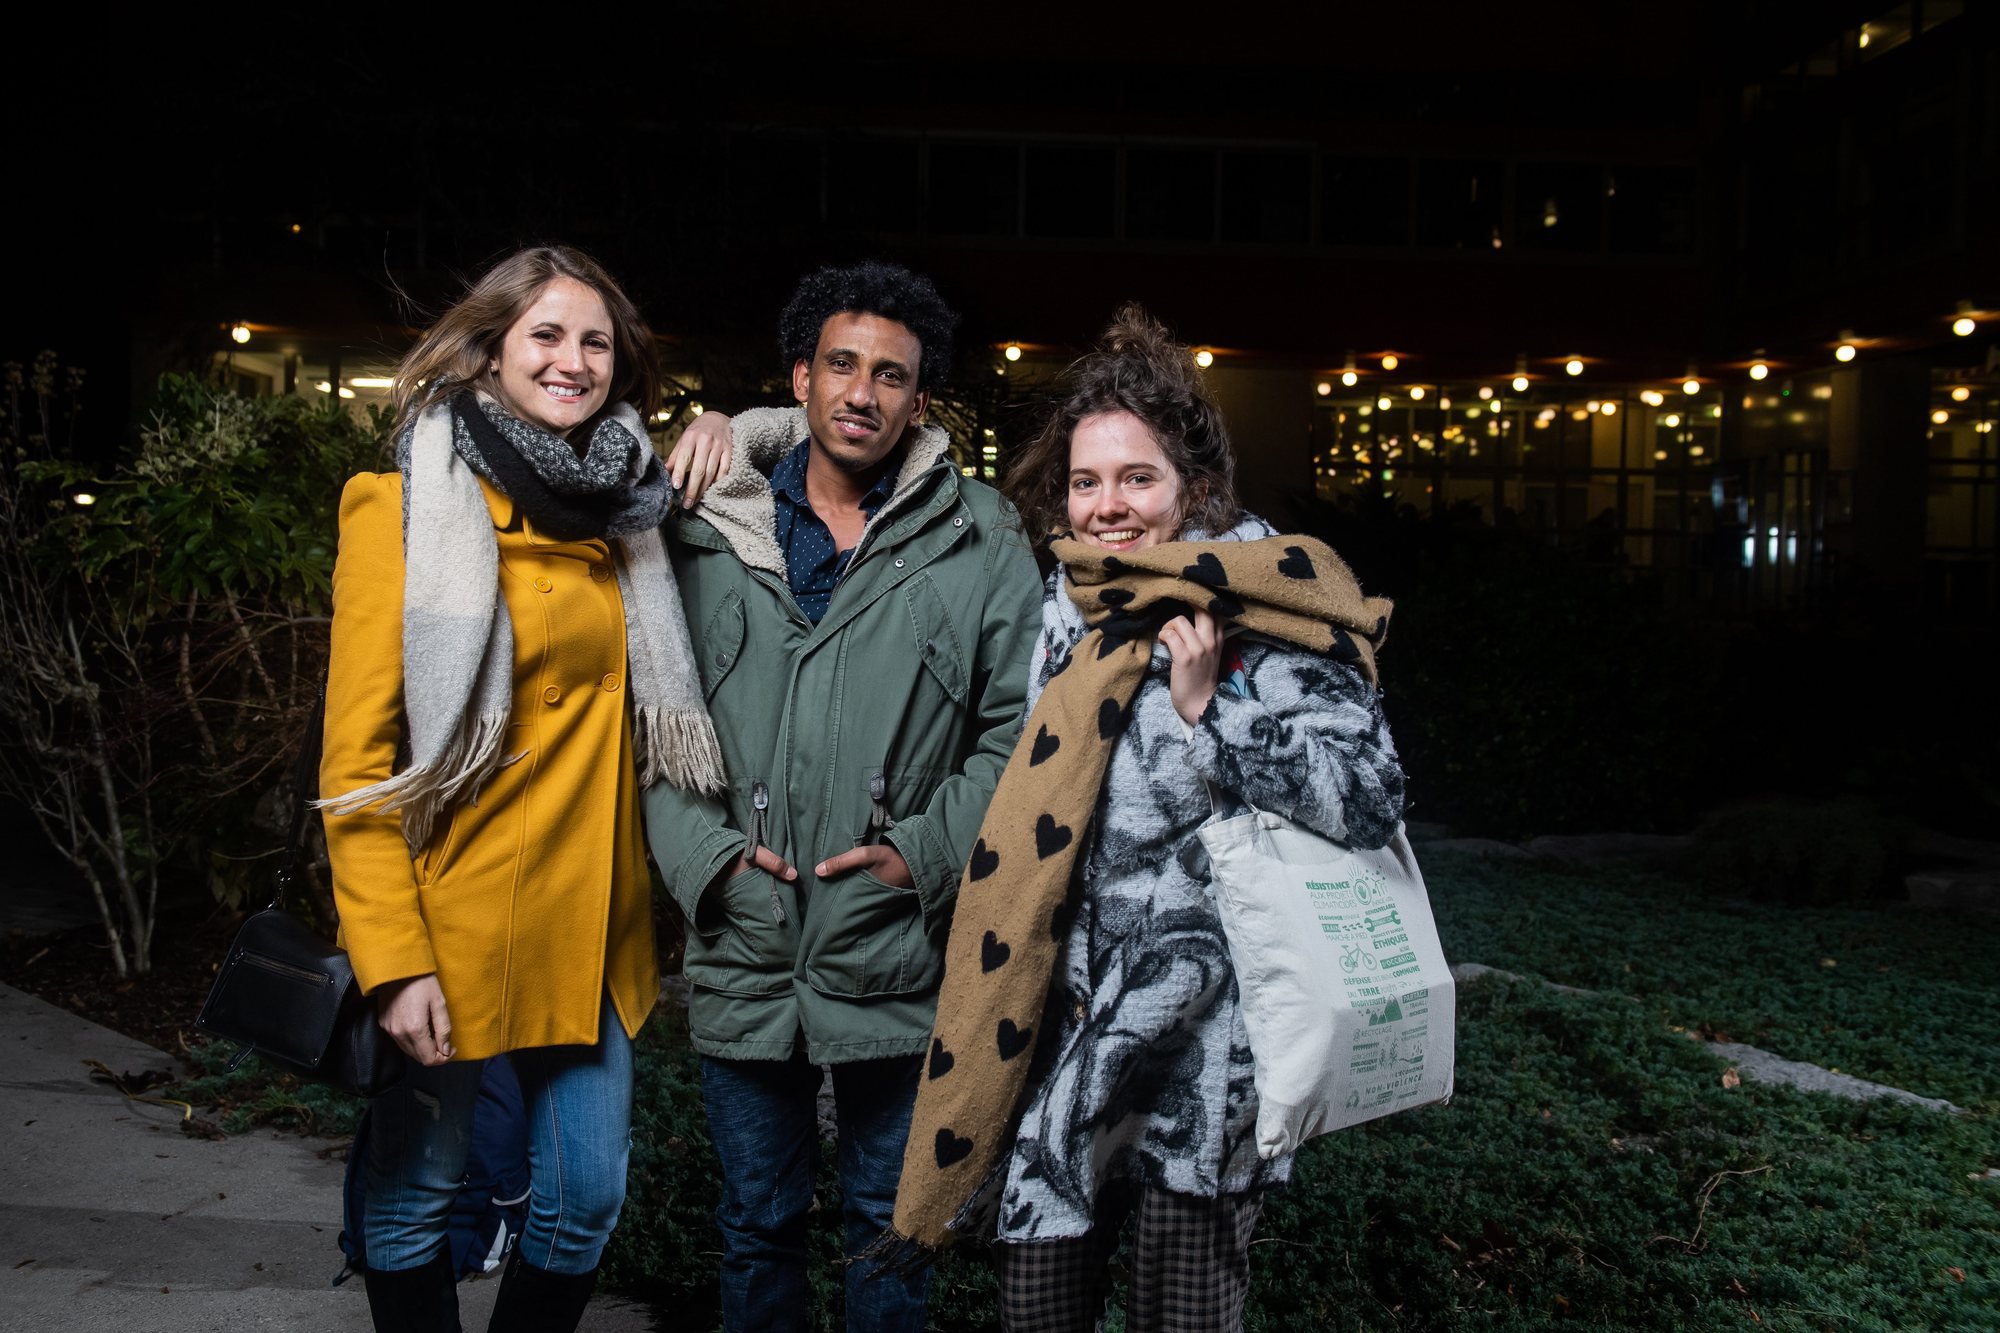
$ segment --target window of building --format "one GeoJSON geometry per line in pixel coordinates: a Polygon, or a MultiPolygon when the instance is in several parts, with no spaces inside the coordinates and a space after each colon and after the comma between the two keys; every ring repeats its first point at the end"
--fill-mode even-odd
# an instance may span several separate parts
{"type": "Polygon", "coordinates": [[[998,143],[932,141],[929,152],[928,220],[931,233],[966,236],[1012,236],[1017,234],[1020,193],[1020,150],[1016,144],[998,143]]]}
{"type": "Polygon", "coordinates": [[[1608,245],[1613,253],[1639,255],[1692,255],[1697,247],[1696,217],[1697,183],[1695,172],[1689,168],[1648,164],[1614,164],[1607,168],[1605,183],[1608,245]]]}
{"type": "Polygon", "coordinates": [[[1605,173],[1597,163],[1570,163],[1524,162],[1517,167],[1515,194],[1515,238],[1522,249],[1547,252],[1579,253],[1596,252],[1602,244],[1606,182],[1605,173]]]}
{"type": "MultiPolygon", "coordinates": [[[[919,231],[920,169],[920,145],[915,137],[876,135],[835,135],[828,142],[829,162],[866,164],[866,187],[857,188],[842,170],[833,172],[825,190],[827,223],[836,230],[910,232],[919,231]]],[[[785,182],[795,192],[802,192],[808,184],[818,190],[817,172],[802,182],[785,182]]]]}
{"type": "Polygon", "coordinates": [[[1415,234],[1419,246],[1440,249],[1490,249],[1501,225],[1503,167],[1499,162],[1442,159],[1421,161],[1417,170],[1415,234]]]}
{"type": "Polygon", "coordinates": [[[1328,154],[1321,159],[1320,240],[1325,244],[1384,247],[1406,247],[1410,241],[1410,205],[1411,163],[1404,157],[1353,157],[1328,154]]]}
{"type": "Polygon", "coordinates": [[[1240,244],[1303,244],[1310,240],[1311,158],[1299,151],[1224,151],[1221,156],[1222,196],[1221,223],[1223,241],[1240,244]]]}
{"type": "Polygon", "coordinates": [[[1129,148],[1126,157],[1126,235],[1129,239],[1154,241],[1209,242],[1215,238],[1215,152],[1210,149],[1168,148],[1129,148]]]}
{"type": "Polygon", "coordinates": [[[1117,175],[1116,149],[1107,146],[1031,144],[1025,149],[1025,227],[1027,236],[1059,239],[1109,239],[1115,235],[1117,175]]]}

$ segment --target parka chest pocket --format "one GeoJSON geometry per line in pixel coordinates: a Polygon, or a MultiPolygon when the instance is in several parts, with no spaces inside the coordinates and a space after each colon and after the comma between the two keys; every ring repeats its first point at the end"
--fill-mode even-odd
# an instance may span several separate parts
{"type": "Polygon", "coordinates": [[[712,699],[720,684],[741,658],[745,636],[745,612],[741,596],[733,590],[726,595],[707,620],[696,652],[703,682],[705,700],[712,699]]]}
{"type": "Polygon", "coordinates": [[[908,603],[916,651],[926,670],[954,703],[963,704],[967,693],[969,674],[966,657],[947,606],[928,573],[920,573],[907,582],[904,591],[908,603]]]}

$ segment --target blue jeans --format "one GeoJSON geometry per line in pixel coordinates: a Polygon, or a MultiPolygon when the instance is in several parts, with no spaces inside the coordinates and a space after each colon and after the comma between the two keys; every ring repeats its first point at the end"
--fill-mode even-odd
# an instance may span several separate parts
{"type": "MultiPolygon", "coordinates": [[[[818,1159],[817,1095],[823,1079],[819,1068],[798,1055],[787,1061],[703,1060],[702,1090],[710,1131],[724,1172],[723,1198],[716,1217],[725,1243],[720,1275],[724,1321],[728,1333],[803,1333],[807,1326],[807,1217],[818,1159]]],[[[913,1056],[833,1065],[845,1252],[850,1258],[890,1226],[922,1058],[913,1056]]],[[[877,1271],[872,1261],[854,1261],[845,1268],[846,1327],[852,1333],[921,1333],[927,1306],[928,1270],[908,1279],[877,1271]]]]}
{"type": "MultiPolygon", "coordinates": [[[[607,997],[602,1000],[599,1042],[512,1051],[528,1119],[531,1184],[528,1219],[518,1248],[525,1261],[552,1273],[581,1274],[594,1270],[623,1205],[629,1152],[633,1077],[632,1045],[607,997]]],[[[366,1176],[365,1246],[369,1267],[388,1273],[422,1267],[446,1247],[448,1217],[462,1182],[483,1061],[452,1061],[439,1067],[411,1067],[401,1083],[373,1100],[366,1176]]]]}

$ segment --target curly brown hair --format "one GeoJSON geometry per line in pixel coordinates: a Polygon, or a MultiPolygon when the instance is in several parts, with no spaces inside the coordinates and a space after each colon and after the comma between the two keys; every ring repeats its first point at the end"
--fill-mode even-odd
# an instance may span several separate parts
{"type": "Polygon", "coordinates": [[[1222,413],[1207,390],[1188,345],[1176,342],[1167,328],[1135,302],[1120,307],[1095,349],[1067,367],[1057,382],[1058,395],[1043,426],[1010,467],[1001,488],[1018,509],[1028,532],[1038,541],[1068,531],[1069,442],[1078,424],[1091,415],[1127,411],[1147,427],[1179,478],[1182,500],[1178,531],[1198,528],[1213,535],[1229,530],[1241,519],[1234,483],[1234,455],[1222,413]]]}

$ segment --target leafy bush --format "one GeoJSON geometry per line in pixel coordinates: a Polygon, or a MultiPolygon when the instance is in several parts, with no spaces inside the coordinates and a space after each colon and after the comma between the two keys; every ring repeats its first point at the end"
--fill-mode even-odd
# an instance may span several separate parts
{"type": "MultiPolygon", "coordinates": [[[[2000,1280],[1991,1260],[2000,1226],[2000,1075],[1985,1054],[2000,1019],[2000,922],[1949,923],[1888,909],[1800,909],[1730,902],[1666,875],[1611,874],[1438,855],[1425,864],[1447,954],[1606,992],[1572,996],[1531,981],[1482,980],[1461,990],[1455,1100],[1308,1143],[1291,1186],[1270,1197],[1253,1249],[1247,1328],[1262,1333],[1318,1328],[1527,1332],[1561,1319],[1619,1331],[1757,1327],[1813,1333],[1989,1329],[2000,1280]],[[1961,1118],[1895,1102],[1853,1103],[1752,1082],[1726,1087],[1722,1062],[1688,1034],[1699,1029],[1973,1107],[1961,1118]]],[[[673,1022],[655,1024],[643,1041],[632,1197],[606,1263],[615,1283],[644,1293],[692,1329],[715,1327],[717,1240],[710,1215],[720,1190],[700,1106],[696,1060],[673,1022]]],[[[960,1333],[996,1325],[993,1282],[984,1253],[950,1253],[934,1278],[930,1328],[960,1333]]],[[[815,1328],[839,1328],[837,1187],[829,1168],[820,1176],[813,1234],[815,1328]]]]}
{"type": "Polygon", "coordinates": [[[1651,582],[1530,535],[1487,527],[1469,510],[1429,519],[1378,500],[1310,507],[1307,524],[1351,563],[1366,588],[1398,599],[1381,663],[1386,709],[1409,780],[1410,817],[1448,824],[1462,833],[1515,839],[1538,833],[1681,828],[1712,794],[1697,777],[1709,746],[1699,722],[1717,680],[1712,641],[1671,617],[1651,582]]]}
{"type": "Polygon", "coordinates": [[[362,1100],[278,1070],[252,1055],[233,1071],[228,1067],[237,1050],[231,1043],[203,1039],[192,1046],[186,1056],[197,1072],[167,1088],[163,1094],[204,1108],[213,1107],[222,1113],[218,1126],[224,1133],[237,1134],[266,1125],[306,1134],[337,1137],[352,1135],[366,1104],[362,1100]]]}
{"type": "Polygon", "coordinates": [[[283,827],[284,771],[323,669],[338,497],[346,476],[377,464],[384,442],[384,418],[357,419],[333,398],[320,404],[293,397],[244,398],[191,376],[164,376],[136,441],[93,440],[80,416],[82,374],[45,352],[28,367],[9,363],[0,408],[6,446],[0,464],[0,714],[0,789],[23,805],[94,893],[118,970],[147,970],[164,865],[174,860],[232,905],[252,891],[283,827]]]}
{"type": "Polygon", "coordinates": [[[1899,885],[1891,873],[1914,830],[1908,821],[1882,815],[1872,803],[1856,797],[1828,801],[1774,800],[1731,806],[1709,816],[1698,826],[1694,843],[1681,858],[1680,873],[1699,884],[1753,898],[1814,905],[1852,903],[1895,893],[1899,885]]]}

